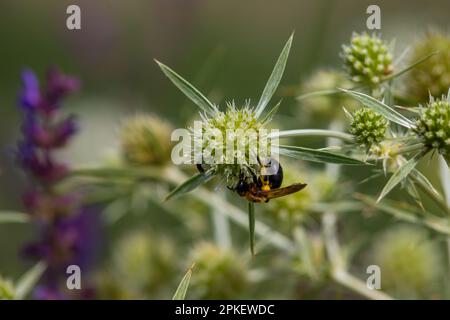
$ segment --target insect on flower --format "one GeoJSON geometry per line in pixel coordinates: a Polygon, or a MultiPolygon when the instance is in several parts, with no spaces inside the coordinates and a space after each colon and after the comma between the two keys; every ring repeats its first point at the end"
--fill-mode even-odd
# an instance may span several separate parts
{"type": "MultiPolygon", "coordinates": [[[[231,190],[235,192],[240,196],[251,202],[260,203],[266,203],[271,199],[283,197],[299,191],[306,187],[308,184],[301,183],[297,183],[284,187],[280,188],[283,180],[283,170],[280,163],[272,157],[265,165],[260,162],[261,171],[259,177],[255,175],[250,183],[243,177],[240,178],[237,184],[234,188],[228,187],[231,190]],[[265,174],[268,168],[276,168],[276,172],[273,174],[265,174]]],[[[202,165],[197,165],[198,170],[203,173],[205,170],[202,165]]]]}
{"type": "MultiPolygon", "coordinates": [[[[166,200],[175,195],[189,192],[216,176],[220,177],[228,188],[248,201],[251,250],[253,254],[253,240],[255,224],[254,209],[254,203],[265,203],[272,199],[282,197],[299,191],[305,188],[306,184],[298,183],[282,188],[283,172],[278,160],[277,156],[282,155],[304,160],[325,163],[332,163],[352,165],[363,165],[362,161],[341,154],[315,149],[286,145],[278,145],[278,138],[282,137],[311,135],[330,136],[336,136],[343,139],[352,140],[351,136],[325,130],[296,130],[280,131],[276,130],[269,133],[264,128],[277,112],[280,103],[276,104],[270,111],[264,112],[279,85],[285,68],[292,42],[293,34],[284,46],[266,85],[256,106],[252,106],[249,101],[243,108],[237,109],[234,102],[228,103],[226,111],[221,111],[218,106],[209,101],[200,91],[170,68],[160,62],[156,61],[163,72],[185,95],[202,110],[199,131],[194,127],[194,153],[190,149],[191,143],[186,154],[191,164],[196,164],[200,172],[177,187],[167,196],[166,200]],[[242,147],[239,151],[225,149],[224,145],[228,146],[228,139],[231,135],[234,139],[230,145],[242,147]],[[270,146],[270,154],[253,149],[256,145],[261,147],[261,141],[264,146],[270,146]],[[204,158],[205,152],[211,149],[205,161],[197,162],[197,158],[204,158]],[[196,138],[196,132],[200,133],[200,138],[196,138]],[[237,133],[229,135],[229,131],[237,133]],[[197,142],[199,150],[195,148],[197,142]],[[252,132],[257,134],[252,136],[252,132]]],[[[187,137],[191,139],[191,133],[187,137]]]]}

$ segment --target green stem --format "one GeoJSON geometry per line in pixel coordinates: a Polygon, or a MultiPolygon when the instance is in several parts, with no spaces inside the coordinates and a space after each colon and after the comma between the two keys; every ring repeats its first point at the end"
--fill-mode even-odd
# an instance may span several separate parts
{"type": "Polygon", "coordinates": [[[349,134],[343,132],[331,130],[317,129],[302,129],[300,130],[290,130],[275,132],[269,135],[270,139],[278,138],[291,137],[308,136],[312,137],[317,136],[332,138],[337,138],[347,142],[354,142],[353,136],[349,134]]]}
{"type": "Polygon", "coordinates": [[[254,249],[255,242],[254,238],[255,230],[255,212],[254,203],[249,201],[248,204],[248,208],[249,228],[249,232],[250,248],[252,256],[256,255],[255,254],[254,249]]]}
{"type": "Polygon", "coordinates": [[[422,143],[416,143],[418,144],[414,144],[410,145],[400,148],[395,152],[391,155],[400,155],[402,154],[414,152],[422,150],[424,148],[424,144],[422,143]]]}

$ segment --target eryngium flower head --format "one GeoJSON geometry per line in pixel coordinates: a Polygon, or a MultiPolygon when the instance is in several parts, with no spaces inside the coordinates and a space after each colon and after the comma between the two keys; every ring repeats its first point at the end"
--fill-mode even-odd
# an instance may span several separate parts
{"type": "Polygon", "coordinates": [[[161,165],[169,161],[172,147],[171,138],[172,127],[166,122],[155,116],[141,114],[130,118],[125,121],[121,133],[121,146],[124,159],[129,163],[135,165],[161,165]]]}
{"type": "Polygon", "coordinates": [[[442,276],[442,258],[438,244],[429,239],[424,231],[415,227],[400,226],[387,231],[378,238],[373,250],[373,259],[369,263],[378,265],[381,270],[382,278],[381,285],[383,289],[398,295],[399,298],[418,298],[426,296],[432,290],[436,283],[442,276]]]}
{"type": "Polygon", "coordinates": [[[113,259],[113,268],[117,278],[123,283],[122,286],[132,288],[141,292],[153,292],[157,289],[165,286],[173,276],[176,266],[173,262],[176,258],[176,252],[172,241],[167,238],[151,236],[149,230],[139,230],[126,235],[120,239],[115,248],[113,259]]]}
{"type": "Polygon", "coordinates": [[[393,72],[392,56],[388,49],[388,45],[378,36],[374,34],[370,36],[366,33],[359,34],[355,33],[352,36],[351,41],[349,45],[343,45],[343,49],[342,56],[348,73],[352,81],[356,83],[361,83],[373,85],[379,84],[382,79],[393,72]]]}
{"type": "Polygon", "coordinates": [[[232,188],[236,186],[239,181],[244,179],[251,184],[255,176],[259,176],[260,171],[257,157],[261,156],[258,147],[265,144],[270,151],[270,145],[266,144],[271,142],[267,137],[267,132],[261,122],[257,118],[253,110],[248,104],[242,108],[238,109],[234,103],[228,103],[226,111],[217,111],[214,116],[210,117],[202,114],[201,131],[201,138],[196,132],[195,123],[193,129],[191,128],[195,145],[200,146],[199,150],[194,149],[192,161],[198,163],[194,158],[203,155],[202,164],[204,169],[222,178],[228,186],[232,188]],[[209,156],[211,161],[207,161],[209,156]]]}
{"type": "Polygon", "coordinates": [[[450,104],[444,96],[441,100],[432,98],[427,107],[421,108],[421,114],[419,119],[416,124],[416,129],[419,136],[423,138],[427,147],[437,149],[442,155],[446,156],[450,154],[450,104]]]}
{"type": "Polygon", "coordinates": [[[433,96],[440,96],[447,93],[450,83],[450,36],[437,32],[430,32],[420,41],[415,44],[411,58],[411,64],[431,54],[436,53],[423,62],[417,65],[408,72],[406,80],[408,96],[413,97],[419,101],[423,102],[428,100],[429,94],[433,96]]]}
{"type": "Polygon", "coordinates": [[[383,116],[368,108],[363,107],[352,114],[352,119],[350,125],[350,131],[354,136],[357,143],[364,146],[368,148],[379,143],[384,139],[388,126],[388,122],[383,116]]]}
{"type": "MultiPolygon", "coordinates": [[[[299,111],[301,117],[308,116],[315,121],[321,118],[328,120],[342,114],[342,109],[343,105],[347,110],[352,110],[357,106],[357,102],[348,95],[344,94],[335,94],[331,95],[322,95],[311,97],[301,101],[303,107],[299,111]]],[[[346,77],[345,73],[331,69],[329,70],[319,70],[311,75],[309,78],[304,81],[300,89],[300,93],[303,94],[327,90],[333,90],[337,88],[351,88],[352,84],[346,77]]]]}
{"type": "Polygon", "coordinates": [[[243,261],[235,252],[230,249],[222,248],[209,243],[201,243],[195,247],[192,253],[192,261],[195,261],[194,272],[191,279],[189,293],[193,298],[200,299],[236,299],[244,292],[248,285],[249,277],[243,261]]]}

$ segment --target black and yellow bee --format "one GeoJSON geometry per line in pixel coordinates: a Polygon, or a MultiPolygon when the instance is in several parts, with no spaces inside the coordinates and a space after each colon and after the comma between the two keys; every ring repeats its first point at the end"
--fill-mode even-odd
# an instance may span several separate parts
{"type": "MultiPolygon", "coordinates": [[[[259,177],[254,176],[253,180],[250,184],[246,179],[242,178],[235,187],[229,189],[235,192],[240,196],[251,202],[258,203],[266,203],[272,199],[282,197],[299,191],[306,187],[308,184],[298,183],[280,188],[283,180],[283,170],[280,164],[275,159],[271,159],[266,165],[261,165],[261,171],[259,177]],[[277,171],[273,174],[265,174],[267,167],[277,168],[277,171]]],[[[196,165],[200,172],[204,172],[202,165],[196,165]]]]}

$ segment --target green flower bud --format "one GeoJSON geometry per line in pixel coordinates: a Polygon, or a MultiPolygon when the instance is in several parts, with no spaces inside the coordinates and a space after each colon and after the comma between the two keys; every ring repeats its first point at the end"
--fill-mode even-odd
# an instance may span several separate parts
{"type": "Polygon", "coordinates": [[[384,139],[388,126],[388,122],[383,116],[368,108],[363,107],[352,114],[352,119],[350,123],[350,133],[353,134],[357,143],[364,146],[368,148],[379,143],[384,139]]]}
{"type": "Polygon", "coordinates": [[[191,254],[191,259],[195,264],[194,271],[191,280],[189,290],[189,296],[198,299],[238,299],[241,294],[247,289],[249,282],[249,275],[247,272],[246,266],[243,261],[235,252],[230,249],[222,248],[209,243],[201,243],[195,247],[191,254]]]}
{"type": "Polygon", "coordinates": [[[416,124],[416,131],[419,136],[423,138],[427,147],[437,149],[441,155],[448,156],[450,153],[450,104],[445,97],[441,100],[437,100],[431,99],[430,103],[426,107],[421,109],[421,114],[419,119],[416,124]]]}
{"type": "Polygon", "coordinates": [[[4,278],[0,276],[0,300],[13,300],[15,297],[15,290],[13,282],[4,278]]]}
{"type": "Polygon", "coordinates": [[[121,131],[121,144],[123,156],[126,162],[135,165],[160,165],[164,164],[170,160],[172,144],[171,137],[172,127],[166,122],[154,116],[146,115],[137,115],[126,120],[121,131]]]}
{"type": "Polygon", "coordinates": [[[413,298],[424,297],[432,293],[442,276],[442,257],[437,244],[429,239],[424,231],[415,227],[400,226],[387,231],[382,236],[378,238],[373,250],[373,260],[369,263],[378,265],[381,270],[381,288],[395,294],[400,298],[413,298]]]}
{"type": "MultiPolygon", "coordinates": [[[[342,106],[349,110],[353,110],[357,106],[357,102],[349,96],[345,94],[335,94],[333,95],[322,95],[308,98],[301,101],[302,108],[299,109],[299,113],[302,118],[306,116],[312,120],[323,119],[329,121],[329,117],[333,118],[343,115],[342,106]]],[[[300,94],[306,94],[319,91],[330,90],[338,88],[351,88],[352,86],[351,82],[346,77],[345,73],[334,70],[320,70],[310,75],[312,76],[304,81],[300,89],[300,94]]]]}
{"type": "Polygon", "coordinates": [[[422,40],[417,42],[413,48],[410,63],[411,64],[433,53],[437,53],[416,66],[407,73],[406,84],[408,96],[414,98],[420,102],[428,101],[429,93],[433,96],[441,96],[447,93],[450,83],[450,36],[439,32],[430,32],[422,40]]]}
{"type": "Polygon", "coordinates": [[[343,50],[341,55],[344,59],[344,63],[351,80],[356,83],[360,83],[372,85],[378,85],[384,77],[392,73],[393,71],[392,56],[388,49],[388,45],[378,36],[374,34],[370,36],[366,33],[359,34],[355,33],[352,36],[351,41],[349,45],[343,45],[343,50]]]}

